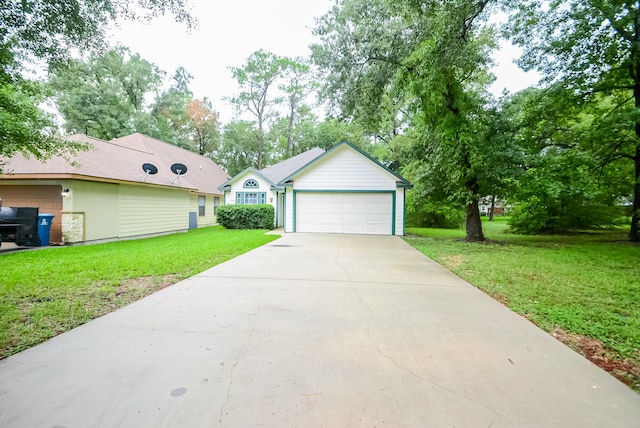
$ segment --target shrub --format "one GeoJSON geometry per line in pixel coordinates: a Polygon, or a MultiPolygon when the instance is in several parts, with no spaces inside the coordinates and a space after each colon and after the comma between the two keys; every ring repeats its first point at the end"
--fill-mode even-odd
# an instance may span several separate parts
{"type": "Polygon", "coordinates": [[[228,229],[274,229],[274,209],[272,205],[266,204],[258,205],[227,205],[219,206],[217,212],[217,220],[222,226],[228,229]]]}

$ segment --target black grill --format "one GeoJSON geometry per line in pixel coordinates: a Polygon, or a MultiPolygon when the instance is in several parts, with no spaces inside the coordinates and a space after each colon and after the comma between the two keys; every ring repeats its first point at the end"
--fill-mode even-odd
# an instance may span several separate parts
{"type": "Polygon", "coordinates": [[[41,242],[38,233],[38,220],[39,208],[35,207],[2,207],[0,204],[0,242],[15,242],[16,245],[23,246],[39,246],[41,242]]]}

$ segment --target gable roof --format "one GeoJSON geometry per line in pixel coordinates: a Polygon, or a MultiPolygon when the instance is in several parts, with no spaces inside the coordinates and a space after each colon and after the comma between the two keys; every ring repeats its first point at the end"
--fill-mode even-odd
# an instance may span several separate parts
{"type": "Polygon", "coordinates": [[[263,176],[264,176],[274,183],[278,183],[283,179],[304,166],[325,152],[322,148],[316,147],[269,167],[260,170],[263,176]]]}
{"type": "Polygon", "coordinates": [[[239,173],[217,187],[221,191],[226,191],[230,190],[231,184],[235,182],[240,178],[244,176],[248,173],[252,173],[268,182],[272,186],[276,184],[266,177],[258,170],[252,167],[247,167],[239,173]]]}
{"type": "Polygon", "coordinates": [[[270,184],[274,186],[282,179],[324,153],[325,151],[318,147],[316,147],[271,166],[258,170],[252,167],[248,167],[218,187],[221,190],[229,190],[229,186],[247,173],[251,172],[262,178],[270,184]]]}
{"type": "Polygon", "coordinates": [[[399,174],[383,165],[377,160],[367,153],[345,140],[344,140],[327,151],[323,153],[282,179],[277,183],[280,185],[285,185],[285,183],[291,180],[297,175],[306,170],[317,162],[339,149],[341,147],[346,146],[363,156],[385,171],[398,179],[397,184],[400,187],[412,188],[413,187],[411,183],[399,174]]]}
{"type": "Polygon", "coordinates": [[[107,141],[80,134],[69,136],[68,140],[90,144],[90,149],[71,158],[75,164],[71,164],[61,157],[55,156],[44,163],[32,158],[27,160],[21,154],[5,160],[9,174],[0,176],[4,179],[46,178],[53,179],[80,179],[92,181],[139,182],[163,186],[190,189],[205,193],[219,193],[218,186],[229,178],[228,174],[210,159],[190,151],[139,133],[107,141]],[[178,179],[171,169],[172,163],[181,163],[187,166],[187,172],[178,179]],[[147,175],[141,166],[145,163],[150,163],[158,168],[157,174],[147,175]]]}

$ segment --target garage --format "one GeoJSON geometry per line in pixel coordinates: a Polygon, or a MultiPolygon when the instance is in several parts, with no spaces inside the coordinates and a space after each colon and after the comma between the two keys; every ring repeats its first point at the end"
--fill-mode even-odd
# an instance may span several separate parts
{"type": "Polygon", "coordinates": [[[3,185],[0,188],[0,195],[4,206],[25,207],[39,207],[39,213],[49,213],[55,216],[52,221],[50,238],[51,242],[61,242],[62,238],[61,225],[61,213],[63,205],[60,185],[23,185],[19,186],[3,185]]]}
{"type": "Polygon", "coordinates": [[[295,219],[297,232],[391,235],[395,234],[393,226],[395,222],[394,214],[394,192],[369,192],[365,191],[357,192],[310,192],[298,191],[295,195],[295,219]]]}

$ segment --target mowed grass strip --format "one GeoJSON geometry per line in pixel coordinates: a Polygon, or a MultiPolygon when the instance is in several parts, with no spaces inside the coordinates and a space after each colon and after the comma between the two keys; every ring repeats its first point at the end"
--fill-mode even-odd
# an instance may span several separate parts
{"type": "Polygon", "coordinates": [[[465,243],[463,230],[422,229],[408,228],[407,242],[448,269],[535,323],[543,329],[556,336],[567,333],[582,336],[581,343],[586,339],[595,339],[603,343],[605,356],[590,356],[602,360],[600,365],[606,368],[610,362],[612,373],[624,366],[624,373],[613,373],[640,392],[640,246],[627,242],[627,231],[620,230],[596,231],[571,235],[548,235],[526,236],[505,233],[507,219],[501,218],[494,222],[483,222],[485,234],[489,241],[485,243],[465,243]]]}
{"type": "Polygon", "coordinates": [[[151,238],[82,246],[75,246],[0,254],[0,358],[4,358],[130,303],[151,293],[276,239],[278,235],[267,235],[264,230],[227,230],[221,227],[208,227],[187,232],[151,238]]]}

